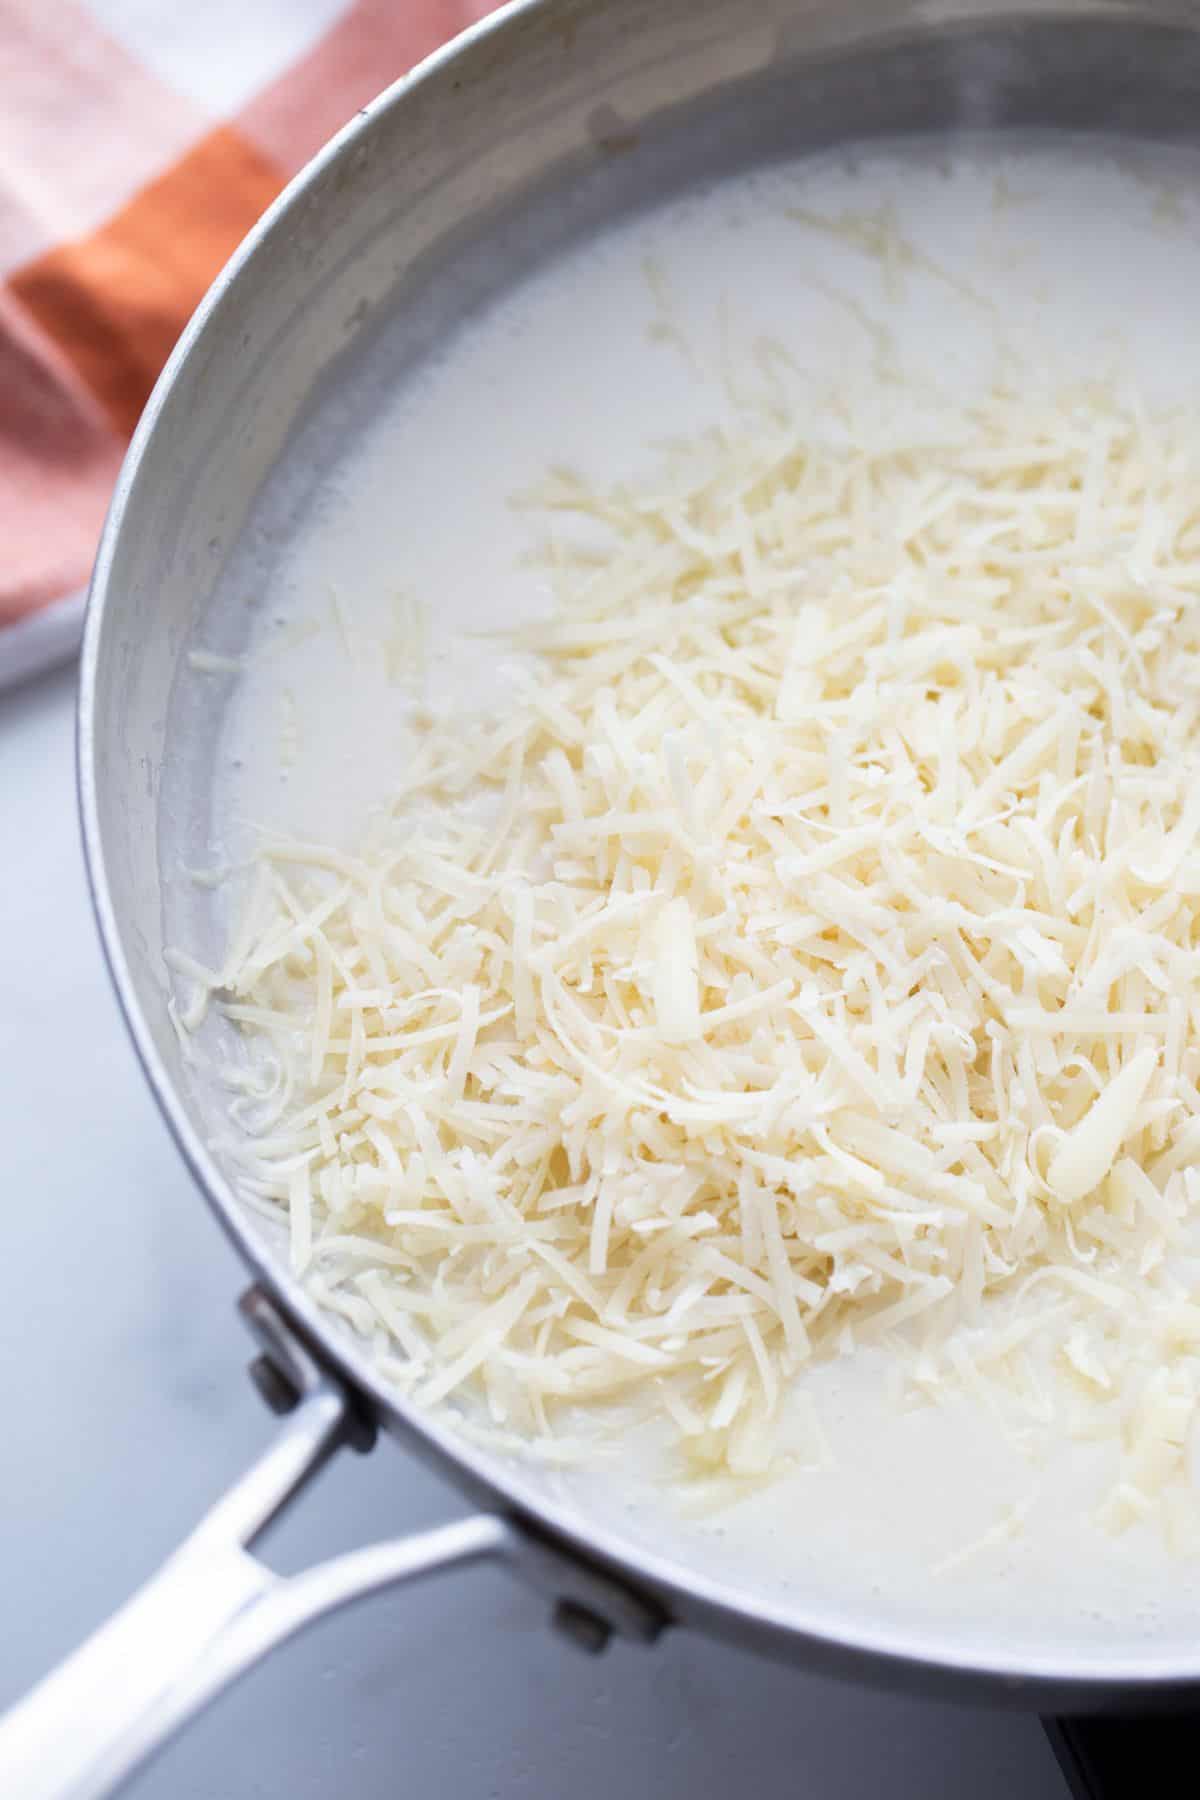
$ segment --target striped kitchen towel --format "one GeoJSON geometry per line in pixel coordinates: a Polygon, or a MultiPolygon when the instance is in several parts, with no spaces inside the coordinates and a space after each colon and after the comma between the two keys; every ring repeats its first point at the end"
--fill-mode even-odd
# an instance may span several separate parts
{"type": "Polygon", "coordinates": [[[482,16],[496,0],[61,0],[0,0],[0,593],[0,687],[70,655],[78,644],[86,583],[109,493],[128,439],[168,351],[213,277],[283,184],[357,108],[447,38],[482,16]]]}

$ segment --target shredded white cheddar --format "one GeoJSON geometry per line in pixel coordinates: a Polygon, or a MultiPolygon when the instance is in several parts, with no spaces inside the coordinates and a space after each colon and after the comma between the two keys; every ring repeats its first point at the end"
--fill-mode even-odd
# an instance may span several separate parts
{"type": "Polygon", "coordinates": [[[556,614],[505,638],[525,666],[522,688],[482,716],[427,715],[402,795],[356,856],[267,841],[256,895],[212,987],[271,1083],[235,1104],[249,1131],[232,1146],[246,1193],[288,1210],[295,1269],[370,1338],[393,1379],[430,1403],[472,1389],[504,1430],[546,1435],[561,1408],[635,1394],[701,1457],[748,1475],[768,1466],[783,1403],[813,1358],[885,1338],[903,1348],[923,1392],[947,1379],[1020,1396],[1038,1419],[1057,1405],[1031,1352],[1048,1346],[1063,1389],[1110,1411],[1124,1454],[1111,1523],[1138,1518],[1180,1467],[1200,1380],[1200,1315],[1179,1247],[1194,1212],[1200,1120],[1200,467],[1194,429],[1095,391],[1037,402],[1007,390],[921,436],[867,442],[830,420],[808,434],[781,416],[680,449],[653,482],[599,492],[563,471],[537,502],[588,522],[587,550],[555,547],[556,614]]]}

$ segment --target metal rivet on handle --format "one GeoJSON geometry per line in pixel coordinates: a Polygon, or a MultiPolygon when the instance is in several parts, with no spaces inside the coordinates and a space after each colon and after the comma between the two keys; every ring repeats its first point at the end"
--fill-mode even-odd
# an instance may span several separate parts
{"type": "Polygon", "coordinates": [[[555,1605],[552,1621],[555,1629],[578,1649],[589,1655],[599,1655],[606,1649],[613,1635],[613,1630],[609,1623],[596,1613],[576,1602],[561,1598],[555,1605]]]}
{"type": "Polygon", "coordinates": [[[256,1358],[248,1365],[248,1373],[257,1391],[272,1413],[281,1416],[292,1412],[298,1404],[300,1396],[294,1384],[269,1355],[265,1353],[256,1358]]]}

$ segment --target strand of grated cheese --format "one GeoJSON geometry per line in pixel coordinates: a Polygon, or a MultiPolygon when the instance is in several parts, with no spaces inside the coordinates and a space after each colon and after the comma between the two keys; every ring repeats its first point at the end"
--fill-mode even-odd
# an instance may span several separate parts
{"type": "Polygon", "coordinates": [[[268,840],[254,913],[213,981],[221,1006],[278,1074],[260,1127],[230,1145],[248,1194],[289,1211],[294,1264],[419,1398],[481,1395],[498,1429],[538,1435],[573,1408],[631,1395],[656,1409],[700,1462],[752,1475],[770,1464],[779,1414],[812,1358],[882,1338],[904,1347],[922,1392],[952,1371],[1041,1420],[1049,1403],[1033,1352],[1055,1358],[1066,1392],[1103,1409],[1125,1451],[1112,1523],[1139,1517],[1178,1469],[1200,1382],[1200,1330],[1179,1326],[1195,1297],[1186,1258],[1200,1130],[1200,448],[1179,418],[1151,418],[1098,389],[1038,404],[1008,390],[918,436],[803,432],[781,415],[677,449],[652,485],[599,492],[564,470],[535,499],[606,534],[606,550],[553,547],[556,616],[509,635],[526,669],[520,694],[481,719],[426,714],[406,790],[354,859],[268,840]]]}

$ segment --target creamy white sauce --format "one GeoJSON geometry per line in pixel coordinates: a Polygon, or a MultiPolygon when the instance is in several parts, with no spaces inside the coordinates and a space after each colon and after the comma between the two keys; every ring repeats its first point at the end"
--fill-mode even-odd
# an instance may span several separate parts
{"type": "MultiPolygon", "coordinates": [[[[217,801],[221,839],[236,854],[252,820],[314,839],[353,842],[368,810],[403,779],[414,667],[396,663],[398,595],[418,600],[431,620],[427,694],[496,693],[495,652],[460,635],[537,610],[545,601],[536,570],[522,559],[543,528],[510,503],[554,462],[573,463],[597,478],[634,477],[654,466],[654,439],[702,428],[727,414],[756,339],[776,338],[797,363],[796,401],[814,407],[830,379],[866,389],[876,326],[885,326],[917,395],[923,373],[962,395],[991,383],[1006,353],[1042,388],[1097,370],[1137,382],[1151,404],[1183,401],[1200,389],[1195,297],[1200,290],[1200,162],[1182,154],[1083,144],[875,152],[746,175],[650,214],[562,257],[471,324],[379,407],[313,498],[306,521],[262,581],[257,638],[230,712],[217,801]],[[803,218],[876,215],[887,207],[917,264],[891,267],[853,239],[803,218]],[[307,639],[283,648],[298,625],[312,627],[307,639]]],[[[768,1583],[780,1604],[793,1592],[845,1622],[950,1619],[972,1640],[1062,1646],[1194,1644],[1200,1585],[1194,1566],[1173,1561],[1152,1529],[1111,1538],[1089,1520],[1111,1483],[1116,1446],[1064,1445],[1038,1466],[968,1404],[899,1411],[886,1360],[874,1352],[819,1369],[806,1379],[834,1453],[832,1468],[792,1471],[763,1491],[699,1520],[656,1484],[654,1429],[623,1435],[601,1474],[562,1476],[563,1486],[629,1534],[659,1544],[666,1526],[676,1551],[719,1577],[768,1583]],[[990,1532],[978,1554],[938,1567],[990,1532]]]]}

